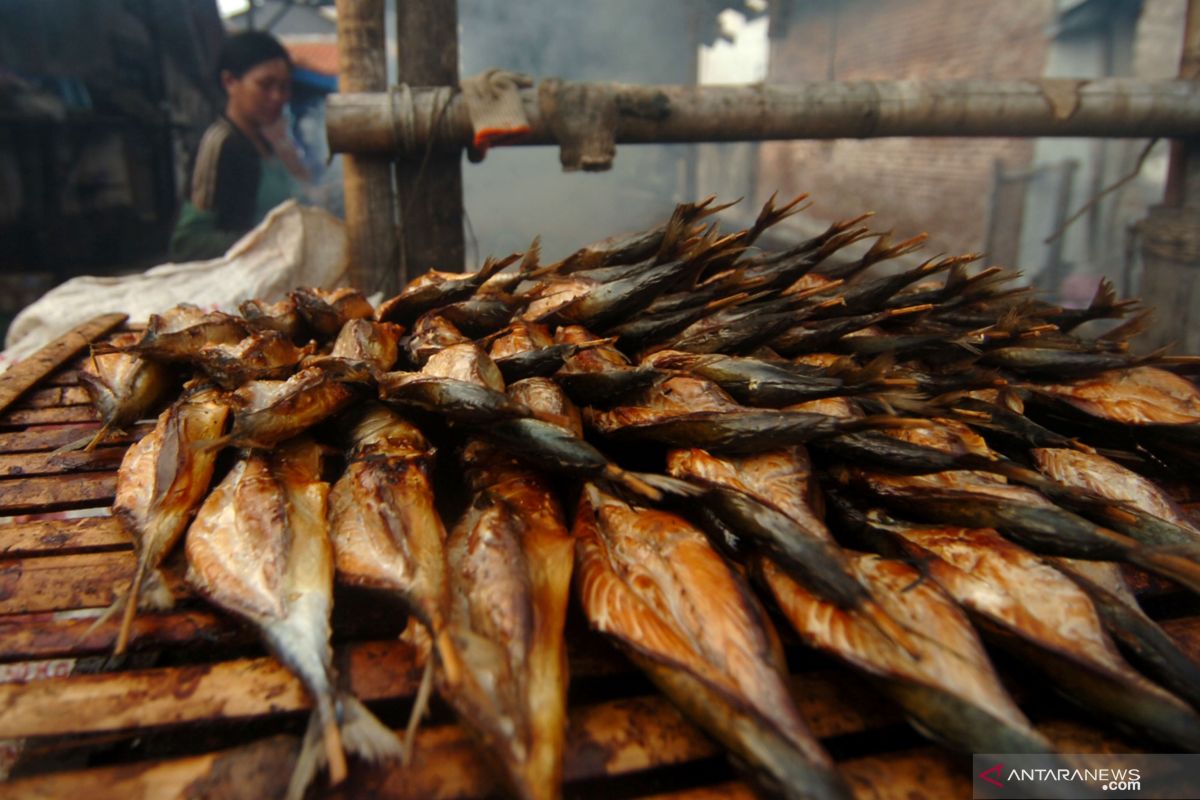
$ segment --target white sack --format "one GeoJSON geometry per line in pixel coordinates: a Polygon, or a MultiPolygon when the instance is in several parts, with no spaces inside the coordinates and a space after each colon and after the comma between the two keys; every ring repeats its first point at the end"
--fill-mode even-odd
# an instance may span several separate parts
{"type": "Polygon", "coordinates": [[[78,276],[54,288],[19,313],[8,329],[4,352],[0,354],[0,370],[30,355],[49,341],[101,313],[124,312],[134,322],[146,320],[150,314],[162,312],[182,302],[234,312],[242,301],[255,298],[271,301],[281,300],[289,290],[299,287],[335,288],[343,283],[348,267],[347,240],[342,222],[325,211],[289,201],[275,208],[259,225],[235,243],[223,257],[206,261],[161,265],[139,274],[115,277],[78,276]]]}

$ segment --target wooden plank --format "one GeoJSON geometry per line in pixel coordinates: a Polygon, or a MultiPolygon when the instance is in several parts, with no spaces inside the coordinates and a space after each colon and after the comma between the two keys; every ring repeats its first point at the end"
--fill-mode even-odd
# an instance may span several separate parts
{"type": "MultiPolygon", "coordinates": [[[[103,624],[94,626],[99,610],[92,614],[78,615],[62,612],[49,612],[0,616],[0,661],[33,660],[109,653],[115,643],[120,621],[119,615],[115,615],[103,624]]],[[[206,609],[187,609],[163,613],[139,613],[134,620],[131,639],[131,649],[153,649],[186,645],[209,647],[213,646],[250,643],[256,640],[254,632],[213,611],[206,609]]]]}
{"type": "MultiPolygon", "coordinates": [[[[262,657],[187,666],[84,675],[0,685],[0,739],[123,731],[222,720],[244,719],[307,709],[311,705],[298,679],[274,658],[262,657]]],[[[364,701],[413,695],[420,680],[422,665],[410,645],[399,641],[350,643],[337,656],[338,671],[348,679],[351,691],[364,701]]]]}
{"type": "MultiPolygon", "coordinates": [[[[78,424],[52,428],[37,428],[25,431],[0,433],[0,453],[36,452],[53,450],[78,441],[95,433],[99,424],[78,424]]],[[[105,440],[105,445],[127,444],[137,440],[153,429],[154,422],[146,422],[134,425],[128,431],[110,434],[105,440]]]]}
{"type": "MultiPolygon", "coordinates": [[[[136,561],[131,550],[122,551],[0,560],[0,614],[55,612],[85,608],[106,607],[115,600],[114,587],[123,588],[131,580],[136,561]]],[[[178,599],[187,596],[185,587],[177,576],[168,572],[168,582],[178,599]]]]}
{"type": "Polygon", "coordinates": [[[14,365],[0,376],[0,413],[26,391],[65,363],[91,342],[115,329],[127,319],[126,314],[105,314],[94,318],[78,326],[49,343],[29,357],[14,365]]]}
{"type": "MultiPolygon", "coordinates": [[[[564,757],[564,780],[568,782],[631,774],[672,764],[683,764],[719,753],[711,740],[684,721],[663,697],[647,696],[571,708],[564,757]]],[[[21,797],[62,797],[90,787],[89,796],[129,798],[184,795],[184,789],[223,773],[256,774],[268,763],[277,781],[290,772],[296,741],[290,737],[277,737],[239,749],[172,760],[43,776],[10,782],[7,787],[21,797]]],[[[347,785],[341,789],[343,796],[433,800],[454,797],[466,798],[491,796],[496,788],[469,734],[457,725],[441,725],[419,731],[414,761],[408,769],[397,766],[373,769],[356,762],[347,785]]],[[[272,796],[283,788],[270,785],[268,794],[216,793],[220,797],[272,796]]],[[[406,674],[416,678],[415,669],[406,674]]],[[[265,788],[255,783],[256,792],[265,788]]]]}
{"type": "Polygon", "coordinates": [[[11,410],[0,419],[0,426],[13,427],[31,425],[54,425],[83,423],[99,421],[99,415],[91,405],[74,405],[46,408],[16,409],[11,410]]]}
{"type": "Polygon", "coordinates": [[[115,495],[117,472],[106,472],[15,478],[0,481],[0,514],[18,514],[110,505],[115,495]]]}
{"type": "Polygon", "coordinates": [[[77,451],[0,454],[0,477],[8,477],[48,475],[94,471],[114,470],[118,468],[126,450],[124,446],[101,447],[89,452],[77,451]]]}
{"type": "Polygon", "coordinates": [[[82,386],[76,385],[64,386],[42,386],[31,390],[21,397],[18,402],[14,404],[14,408],[44,408],[73,405],[89,404],[91,400],[90,396],[82,386]]]}
{"type": "Polygon", "coordinates": [[[0,556],[11,558],[39,555],[64,554],[71,551],[124,549],[131,546],[132,540],[112,516],[105,516],[66,520],[39,520],[0,526],[0,556]]]}

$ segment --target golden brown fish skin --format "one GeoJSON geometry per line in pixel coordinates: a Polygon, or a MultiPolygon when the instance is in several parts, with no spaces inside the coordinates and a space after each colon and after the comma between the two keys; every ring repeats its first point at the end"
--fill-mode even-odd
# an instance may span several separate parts
{"type": "Polygon", "coordinates": [[[1196,542],[1200,542],[1200,531],[1177,504],[1164,492],[1144,477],[1098,454],[1060,448],[1035,448],[1031,453],[1039,470],[1063,484],[1080,488],[1098,496],[1120,502],[1167,522],[1193,535],[1196,542]]]}
{"type": "Polygon", "coordinates": [[[311,287],[295,289],[288,295],[294,300],[297,311],[313,332],[323,339],[335,338],[347,321],[355,319],[370,319],[374,317],[375,310],[360,291],[346,287],[329,290],[311,287]]]}
{"type": "Polygon", "coordinates": [[[255,298],[241,303],[239,309],[251,331],[272,330],[278,331],[294,341],[299,340],[302,333],[303,323],[293,298],[287,297],[272,304],[255,298]]]}
{"type": "Polygon", "coordinates": [[[969,621],[953,600],[934,583],[923,581],[917,570],[903,562],[858,553],[850,557],[851,569],[883,606],[910,633],[909,642],[917,648],[912,656],[857,612],[843,609],[810,593],[767,559],[759,562],[758,571],[790,623],[805,642],[860,669],[903,707],[916,728],[949,747],[968,752],[1053,752],[1053,746],[1034,729],[1004,689],[969,621]]]}
{"type": "Polygon", "coordinates": [[[797,712],[782,676],[782,655],[772,627],[748,588],[723,562],[701,533],[673,514],[630,506],[587,483],[581,497],[573,531],[576,541],[576,566],[584,611],[593,627],[616,640],[678,706],[754,769],[754,778],[769,791],[788,797],[849,797],[849,791],[797,712]]]}
{"type": "MultiPolygon", "coordinates": [[[[173,383],[169,369],[160,363],[126,352],[113,352],[94,355],[80,372],[79,377],[101,419],[102,427],[87,445],[88,450],[93,449],[110,430],[122,428],[144,417],[161,401],[173,383]]],[[[112,344],[116,347],[124,347],[136,341],[138,334],[128,333],[113,337],[112,344]]]]}
{"type": "Polygon", "coordinates": [[[569,399],[558,384],[552,378],[540,378],[534,377],[514,382],[507,387],[506,393],[511,399],[529,409],[534,418],[557,425],[571,432],[581,439],[584,435],[583,423],[579,409],[569,399]]]}
{"type": "Polygon", "coordinates": [[[318,367],[337,380],[364,383],[369,383],[394,366],[399,358],[400,347],[399,343],[404,327],[390,323],[379,323],[366,319],[353,319],[346,322],[338,334],[328,355],[305,359],[304,367],[318,367]]]}
{"type": "Polygon", "coordinates": [[[492,277],[521,257],[519,253],[499,259],[488,258],[476,273],[454,273],[435,270],[430,270],[413,280],[397,295],[383,302],[377,310],[375,318],[380,321],[391,321],[407,325],[423,314],[444,305],[470,296],[492,277]]]}
{"type": "Polygon", "coordinates": [[[315,706],[289,788],[288,798],[300,798],[322,763],[322,745],[333,785],[344,779],[346,772],[344,748],[373,759],[397,757],[401,747],[396,737],[353,697],[336,691],[330,637],[334,560],[327,520],[329,485],[320,479],[321,447],[303,437],[281,445],[271,457],[256,451],[244,455],[208,497],[189,530],[186,548],[189,566],[188,580],[199,592],[220,607],[255,624],[271,650],[304,684],[315,706]]]}
{"type": "Polygon", "coordinates": [[[558,797],[562,778],[562,755],[565,742],[568,675],[564,631],[574,559],[574,542],[567,529],[563,511],[544,477],[484,441],[469,442],[463,456],[469,482],[476,491],[484,491],[507,506],[517,523],[517,536],[527,574],[532,623],[527,650],[514,664],[523,663],[528,673],[523,682],[522,713],[526,716],[530,740],[526,762],[522,768],[527,784],[544,788],[543,797],[558,797]]]}
{"type": "Polygon", "coordinates": [[[404,347],[407,357],[414,366],[421,367],[433,355],[442,349],[451,345],[471,342],[470,338],[465,335],[456,326],[432,310],[420,316],[413,325],[411,333],[404,347]]]}
{"type": "Polygon", "coordinates": [[[185,303],[177,306],[160,315],[150,315],[145,329],[137,342],[126,349],[150,359],[166,362],[189,361],[206,345],[219,344],[235,344],[249,334],[249,328],[245,320],[219,311],[205,312],[197,306],[185,303]]]}
{"type": "Polygon", "coordinates": [[[1004,539],[995,530],[943,527],[896,526],[895,532],[917,556],[925,558],[930,576],[973,615],[999,643],[1031,661],[1051,678],[1062,692],[1088,710],[1101,711],[1168,744],[1195,750],[1200,743],[1200,717],[1184,702],[1129,668],[1105,633],[1092,601],[1072,580],[1030,552],[1004,539]]]}
{"type": "MultiPolygon", "coordinates": [[[[222,394],[214,388],[194,385],[185,390],[184,396],[161,414],[153,430],[128,449],[119,468],[112,511],[121,526],[133,539],[137,556],[137,568],[125,604],[125,614],[114,650],[116,656],[125,651],[143,585],[147,582],[164,590],[157,568],[183,534],[194,512],[208,491],[215,465],[216,452],[196,450],[190,446],[193,442],[219,437],[223,432],[230,412],[222,394]]],[[[155,607],[170,606],[172,597],[159,591],[153,601],[155,607]]]]}
{"type": "Polygon", "coordinates": [[[265,330],[252,334],[233,344],[210,344],[202,347],[191,360],[222,388],[232,390],[251,380],[283,380],[292,374],[303,358],[312,354],[316,350],[315,342],[298,349],[284,333],[273,330],[265,330]]]}
{"type": "Polygon", "coordinates": [[[1110,636],[1121,645],[1123,651],[1149,675],[1159,681],[1164,687],[1200,710],[1200,663],[1188,656],[1168,634],[1143,612],[1127,584],[1120,566],[1114,563],[1057,558],[1048,560],[1082,588],[1090,597],[1110,636]]]}
{"type": "Polygon", "coordinates": [[[1130,369],[1104,372],[1094,376],[1064,384],[1038,385],[1036,391],[1060,399],[1093,416],[1129,425],[1162,424],[1188,425],[1200,422],[1200,390],[1191,382],[1168,371],[1153,367],[1142,366],[1130,369]]]}
{"type": "Polygon", "coordinates": [[[448,546],[452,594],[450,634],[463,665],[457,682],[443,670],[436,674],[439,691],[482,745],[515,797],[526,798],[558,797],[559,786],[535,778],[529,771],[534,740],[526,701],[530,688],[529,656],[535,633],[535,616],[529,570],[519,539],[519,522],[503,501],[485,492],[477,494],[468,510],[451,531],[448,546]]]}
{"type": "Polygon", "coordinates": [[[318,368],[310,367],[297,372],[285,381],[253,381],[242,386],[230,395],[234,407],[234,421],[228,439],[215,441],[213,446],[231,443],[238,446],[269,448],[287,439],[300,434],[346,407],[354,398],[354,392],[350,387],[335,380],[318,368]]]}
{"type": "Polygon", "coordinates": [[[444,639],[449,615],[449,590],[445,527],[435,507],[435,494],[430,478],[434,451],[417,428],[395,411],[373,403],[354,425],[349,463],[330,493],[330,524],[339,582],[386,591],[397,595],[431,632],[440,657],[449,671],[457,670],[457,661],[444,639]]]}
{"type": "Polygon", "coordinates": [[[472,342],[448,346],[429,358],[422,369],[421,374],[432,377],[448,378],[474,384],[498,392],[505,391],[505,383],[500,371],[487,353],[480,347],[472,342]]]}
{"type": "Polygon", "coordinates": [[[488,349],[489,354],[493,359],[497,359],[551,346],[555,343],[548,327],[540,323],[522,320],[513,323],[490,338],[488,349]]]}

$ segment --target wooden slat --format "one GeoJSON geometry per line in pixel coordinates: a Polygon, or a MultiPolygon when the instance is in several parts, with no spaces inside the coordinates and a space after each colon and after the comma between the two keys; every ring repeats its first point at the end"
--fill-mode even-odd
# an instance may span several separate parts
{"type": "Polygon", "coordinates": [[[114,497],[117,475],[116,471],[81,474],[7,479],[0,481],[0,514],[16,514],[110,505],[114,497]]]}
{"type": "Polygon", "coordinates": [[[91,452],[77,451],[7,454],[0,454],[0,477],[33,476],[87,472],[92,471],[113,470],[118,468],[127,448],[120,447],[99,447],[91,452]]]}
{"type": "Polygon", "coordinates": [[[74,405],[46,408],[14,409],[0,417],[0,425],[11,427],[29,425],[69,424],[90,422],[99,420],[99,415],[91,405],[74,405]]]}
{"type": "Polygon", "coordinates": [[[44,346],[34,354],[9,368],[0,378],[0,411],[4,410],[22,394],[48,375],[56,370],[91,342],[105,335],[123,323],[128,317],[124,314],[105,314],[94,318],[76,327],[44,346]]]}
{"type": "MultiPolygon", "coordinates": [[[[309,708],[309,700],[299,681],[275,658],[263,657],[200,665],[139,670],[34,681],[29,683],[0,685],[0,739],[121,731],[221,720],[243,719],[309,708]]],[[[364,701],[413,695],[421,676],[421,667],[410,646],[398,641],[353,643],[338,654],[338,672],[347,676],[351,690],[364,701]]]]}
{"type": "MultiPolygon", "coordinates": [[[[99,426],[95,424],[78,424],[52,428],[37,428],[24,431],[0,433],[0,453],[32,452],[53,450],[78,441],[95,433],[99,426]]],[[[111,433],[105,440],[105,445],[127,444],[140,438],[153,428],[153,423],[145,422],[132,426],[130,430],[119,434],[111,433]]]]}
{"type": "MultiPolygon", "coordinates": [[[[0,661],[35,660],[70,656],[74,657],[112,652],[121,618],[115,614],[102,625],[95,625],[98,612],[84,616],[70,616],[59,613],[41,613],[0,616],[0,661]]],[[[240,644],[256,641],[253,632],[231,622],[223,616],[208,610],[187,609],[165,613],[139,613],[134,619],[130,647],[134,650],[193,644],[206,646],[240,644]]]]}
{"type": "Polygon", "coordinates": [[[32,389],[22,396],[18,402],[14,404],[14,408],[43,408],[87,404],[91,402],[90,396],[82,386],[76,385],[69,386],[42,386],[32,389]]]}
{"type": "MultiPolygon", "coordinates": [[[[115,600],[114,587],[124,588],[132,578],[135,562],[132,550],[4,560],[0,562],[0,614],[16,614],[63,611],[85,608],[106,607],[115,600]]],[[[185,596],[185,590],[174,576],[168,574],[169,585],[180,597],[185,596]]]]}
{"type": "MultiPolygon", "coordinates": [[[[717,755],[717,748],[707,737],[685,722],[662,697],[640,697],[571,708],[564,757],[564,780],[569,782],[630,774],[672,764],[681,764],[717,755]]],[[[294,759],[295,740],[289,737],[275,737],[243,748],[187,758],[31,778],[7,784],[20,797],[64,797],[90,787],[89,796],[130,798],[185,795],[184,789],[206,780],[219,780],[222,774],[253,775],[267,770],[280,785],[253,784],[250,795],[231,785],[209,796],[234,797],[270,797],[281,791],[294,759]]],[[[496,788],[470,736],[459,726],[449,725],[425,728],[419,733],[414,760],[410,767],[371,768],[356,762],[342,796],[432,800],[439,798],[490,796],[496,788]]]]}
{"type": "Polygon", "coordinates": [[[108,550],[131,546],[132,540],[115,518],[107,515],[69,520],[39,520],[0,526],[0,556],[11,558],[41,555],[51,555],[83,550],[108,550]]]}

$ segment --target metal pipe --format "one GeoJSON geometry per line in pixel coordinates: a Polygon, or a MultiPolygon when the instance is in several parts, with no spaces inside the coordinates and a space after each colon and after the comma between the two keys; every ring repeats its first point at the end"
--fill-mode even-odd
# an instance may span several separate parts
{"type": "MultiPolygon", "coordinates": [[[[615,137],[618,143],[712,142],[917,136],[998,137],[1014,136],[1179,137],[1200,135],[1200,87],[1193,81],[1107,78],[1092,80],[1054,79],[1027,80],[897,81],[816,82],[797,85],[677,86],[594,84],[603,100],[616,105],[615,137]]],[[[334,152],[408,154],[425,151],[431,140],[436,148],[459,149],[471,141],[472,131],[463,96],[444,87],[405,89],[401,91],[331,95],[326,110],[329,145],[334,152]]],[[[542,113],[538,95],[549,87],[545,82],[540,88],[521,90],[521,100],[533,131],[513,145],[555,145],[554,121],[542,113]]]]}

